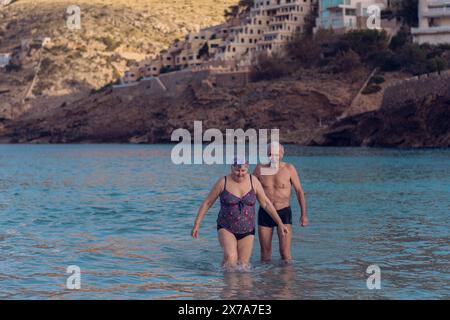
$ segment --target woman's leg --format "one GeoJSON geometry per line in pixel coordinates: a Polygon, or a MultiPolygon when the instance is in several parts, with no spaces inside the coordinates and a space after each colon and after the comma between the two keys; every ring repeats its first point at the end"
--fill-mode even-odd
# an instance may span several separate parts
{"type": "Polygon", "coordinates": [[[244,267],[248,267],[250,262],[251,255],[252,255],[254,239],[255,237],[254,235],[250,235],[245,237],[237,242],[238,258],[238,263],[244,267]]]}
{"type": "Polygon", "coordinates": [[[222,265],[222,267],[227,268],[234,267],[237,265],[238,259],[237,241],[234,235],[226,229],[223,228],[218,231],[219,241],[223,249],[224,255],[222,265]]]}
{"type": "Polygon", "coordinates": [[[272,252],[272,246],[273,228],[269,227],[259,226],[258,229],[259,240],[261,249],[261,261],[266,262],[270,261],[271,260],[272,252]]]}

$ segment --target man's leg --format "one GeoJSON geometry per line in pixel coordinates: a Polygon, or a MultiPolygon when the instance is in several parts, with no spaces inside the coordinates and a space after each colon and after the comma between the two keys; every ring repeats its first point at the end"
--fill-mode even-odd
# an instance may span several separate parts
{"type": "Polygon", "coordinates": [[[259,226],[258,229],[259,240],[261,249],[261,261],[266,262],[270,261],[271,260],[272,250],[272,246],[273,228],[269,227],[259,226]]]}
{"type": "Polygon", "coordinates": [[[238,258],[237,241],[234,235],[226,229],[223,228],[218,231],[219,241],[223,249],[223,258],[222,267],[227,268],[234,268],[237,264],[238,258]]]}
{"type": "Polygon", "coordinates": [[[289,228],[289,232],[286,236],[280,235],[280,234],[277,229],[277,231],[279,239],[279,249],[281,257],[283,261],[288,263],[292,262],[291,246],[292,240],[292,225],[288,224],[285,225],[289,228]]]}

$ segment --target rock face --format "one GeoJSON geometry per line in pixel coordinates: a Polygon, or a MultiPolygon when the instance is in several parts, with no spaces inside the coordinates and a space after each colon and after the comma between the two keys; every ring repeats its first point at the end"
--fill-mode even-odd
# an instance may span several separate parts
{"type": "Polygon", "coordinates": [[[0,7],[5,6],[6,6],[12,3],[13,0],[0,0],[0,7]]]}
{"type": "Polygon", "coordinates": [[[7,125],[6,136],[9,142],[57,143],[80,142],[112,142],[155,143],[170,142],[172,131],[178,128],[193,130],[194,121],[203,121],[203,129],[216,128],[225,133],[225,129],[270,129],[279,128],[282,142],[308,144],[326,123],[332,123],[344,110],[350,100],[350,95],[355,89],[340,83],[340,89],[349,94],[338,98],[327,90],[322,91],[318,88],[327,86],[326,81],[320,81],[316,88],[310,86],[306,87],[304,83],[296,80],[283,80],[285,81],[251,83],[247,86],[222,88],[211,86],[203,81],[193,81],[182,90],[164,97],[159,97],[151,94],[146,81],[136,86],[117,89],[110,88],[71,104],[64,104],[59,107],[43,113],[32,110],[23,115],[21,119],[7,125]]]}
{"type": "Polygon", "coordinates": [[[450,91],[447,96],[429,95],[425,97],[419,102],[408,100],[401,104],[387,108],[383,108],[374,112],[370,112],[347,118],[334,124],[327,132],[318,138],[312,141],[311,145],[334,146],[359,146],[382,147],[450,147],[450,91]]]}

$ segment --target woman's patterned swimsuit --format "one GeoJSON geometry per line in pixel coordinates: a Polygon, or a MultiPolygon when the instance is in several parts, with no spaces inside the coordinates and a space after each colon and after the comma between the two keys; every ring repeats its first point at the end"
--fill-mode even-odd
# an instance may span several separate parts
{"type": "Polygon", "coordinates": [[[227,178],[225,175],[225,184],[224,189],[220,195],[221,207],[217,221],[217,231],[223,228],[233,233],[238,241],[247,236],[255,234],[255,219],[256,213],[255,208],[256,200],[256,193],[253,187],[252,176],[251,174],[250,177],[251,185],[252,189],[242,197],[238,197],[226,190],[226,184],[227,178]]]}

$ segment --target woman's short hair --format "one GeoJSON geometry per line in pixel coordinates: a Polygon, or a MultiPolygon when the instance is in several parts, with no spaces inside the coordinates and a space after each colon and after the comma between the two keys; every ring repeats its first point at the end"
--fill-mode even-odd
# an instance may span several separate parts
{"type": "Polygon", "coordinates": [[[242,166],[248,167],[249,164],[247,160],[243,157],[235,156],[233,160],[232,168],[239,168],[244,167],[242,166]]]}

